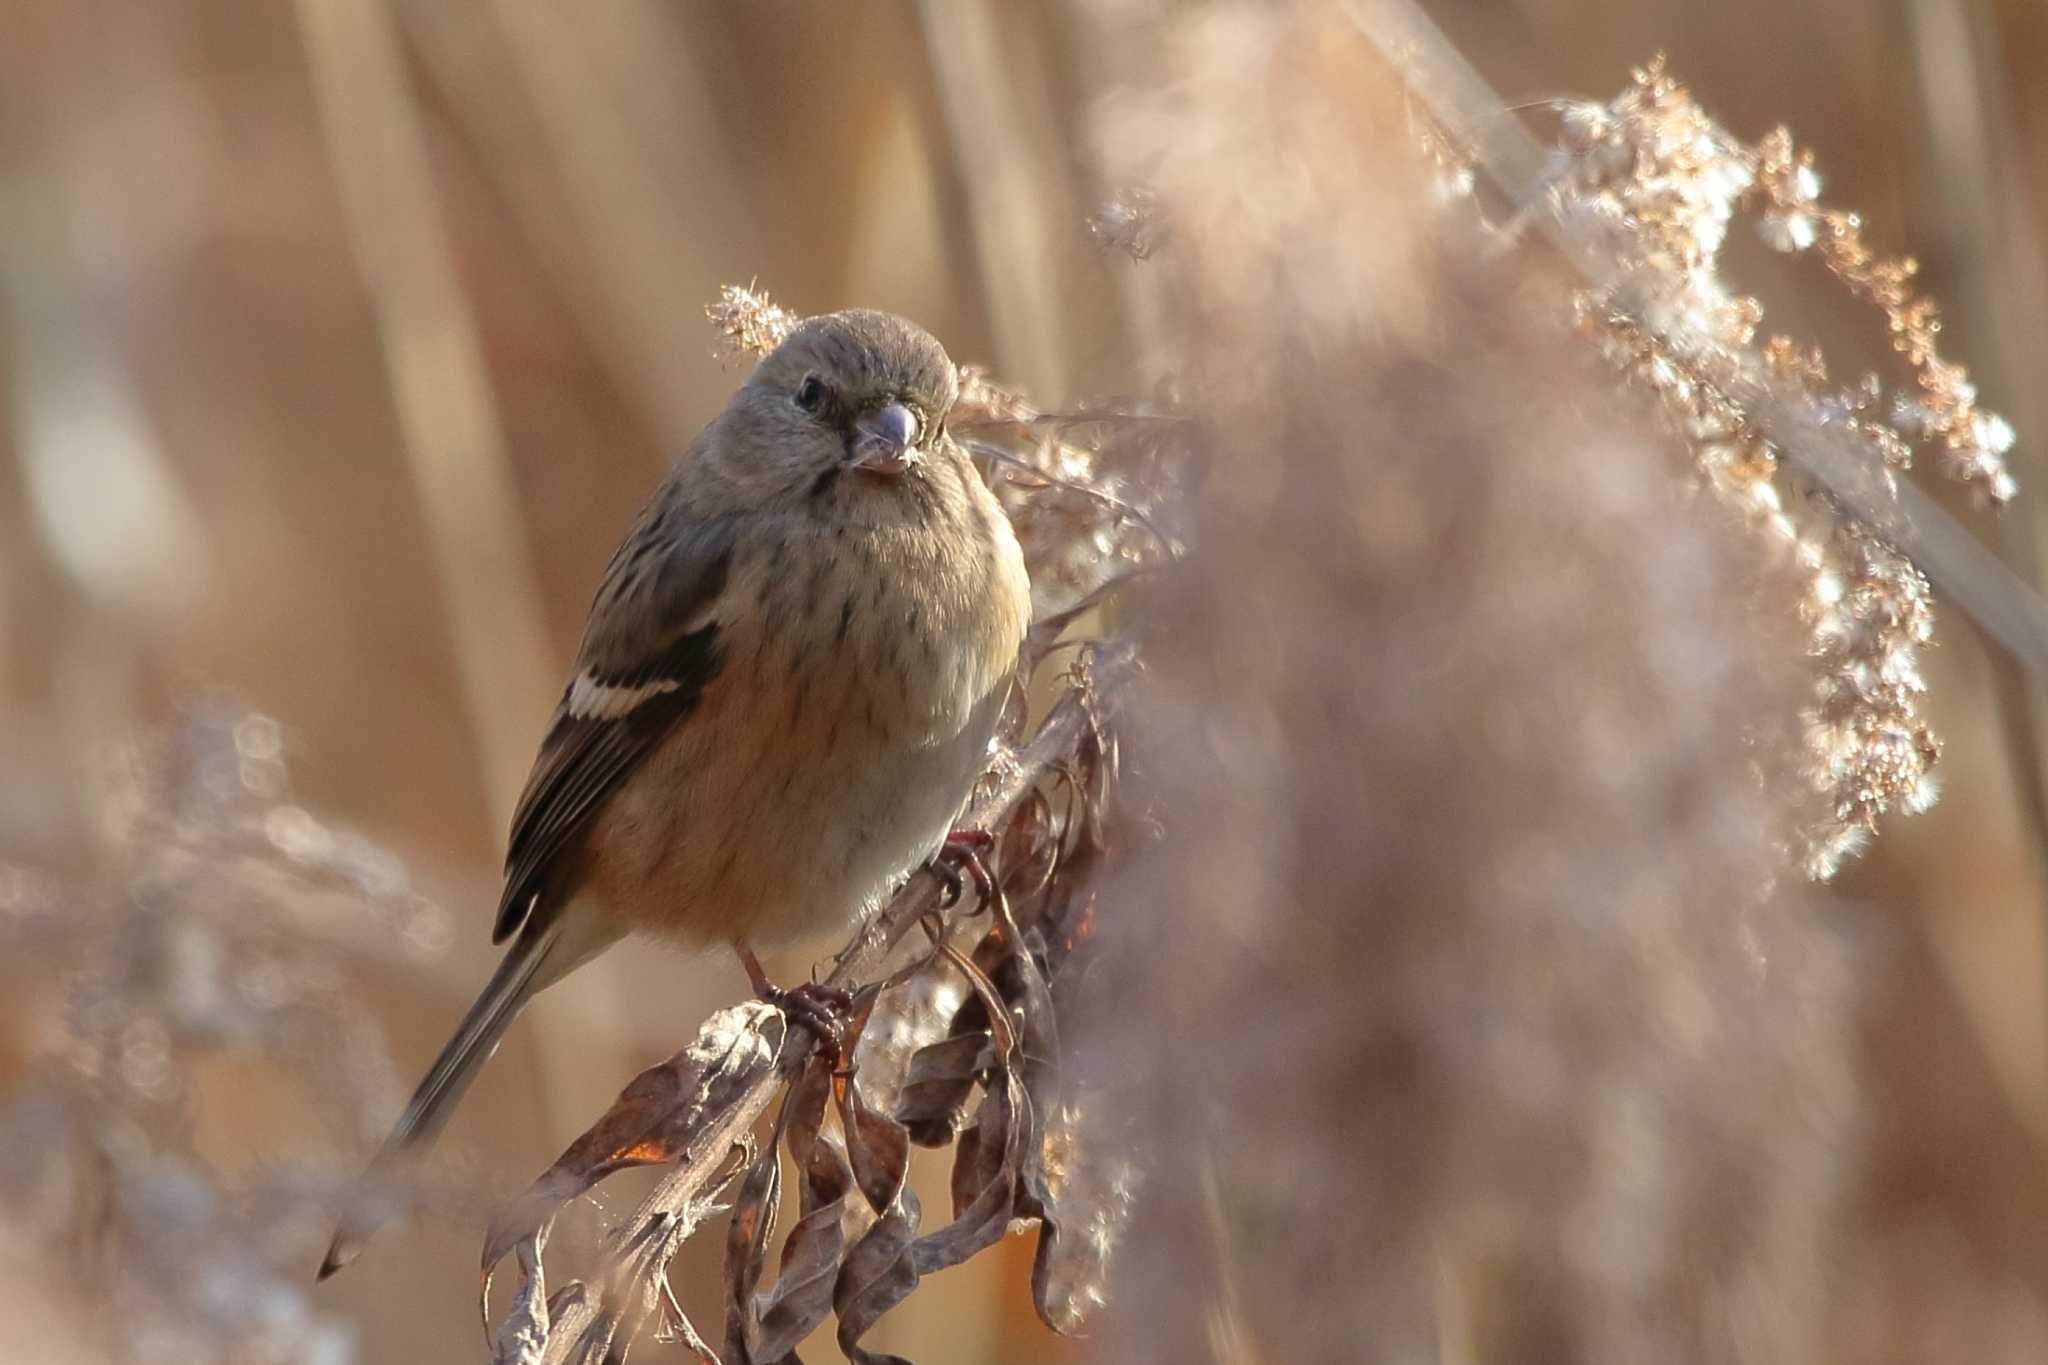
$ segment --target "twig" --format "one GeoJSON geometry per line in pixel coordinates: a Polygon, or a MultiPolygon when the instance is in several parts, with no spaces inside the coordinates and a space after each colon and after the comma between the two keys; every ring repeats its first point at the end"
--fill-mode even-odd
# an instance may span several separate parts
{"type": "Polygon", "coordinates": [[[989,443],[966,436],[960,442],[973,456],[986,458],[1005,467],[1006,475],[1016,482],[1016,475],[1037,480],[1038,484],[1028,486],[1057,488],[1089,498],[1142,529],[1154,539],[1163,554],[1170,559],[1176,555],[1175,543],[1143,510],[1099,488],[1062,477],[989,443]]]}
{"type": "Polygon", "coordinates": [[[1029,631],[1029,648],[1042,655],[1056,646],[1063,632],[1077,620],[1102,606],[1134,583],[1156,575],[1160,565],[1134,568],[1107,580],[1068,606],[1034,621],[1029,631]]]}

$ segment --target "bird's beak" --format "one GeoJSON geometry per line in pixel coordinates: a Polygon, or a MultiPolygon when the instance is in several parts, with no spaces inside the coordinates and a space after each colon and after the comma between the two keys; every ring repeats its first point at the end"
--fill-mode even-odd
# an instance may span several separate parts
{"type": "Polygon", "coordinates": [[[898,474],[915,464],[920,456],[916,444],[920,433],[917,415],[903,404],[891,402],[871,410],[856,420],[853,426],[849,463],[851,467],[878,474],[898,474]]]}

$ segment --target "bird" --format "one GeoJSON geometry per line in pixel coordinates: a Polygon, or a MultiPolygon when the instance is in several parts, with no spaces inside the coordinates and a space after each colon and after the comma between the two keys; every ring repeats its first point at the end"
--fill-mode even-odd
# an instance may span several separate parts
{"type": "MultiPolygon", "coordinates": [[[[763,359],[670,468],[610,560],[594,596],[571,678],[556,706],[513,817],[492,942],[511,944],[494,974],[420,1083],[365,1178],[388,1174],[429,1148],[514,1018],[534,995],[631,935],[736,949],[757,993],[789,1005],[761,970],[756,949],[847,927],[944,846],[986,764],[1031,618],[1031,592],[1022,552],[1003,509],[946,425],[961,382],[941,343],[916,324],[887,312],[856,309],[805,318],[763,359]]],[[[318,1274],[323,1280],[354,1259],[383,1216],[360,1199],[344,1215],[318,1274]]]]}

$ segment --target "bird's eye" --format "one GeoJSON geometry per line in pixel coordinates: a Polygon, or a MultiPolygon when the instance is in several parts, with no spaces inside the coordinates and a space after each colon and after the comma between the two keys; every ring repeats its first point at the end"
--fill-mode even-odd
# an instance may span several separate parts
{"type": "Polygon", "coordinates": [[[804,377],[794,396],[795,404],[806,412],[816,412],[823,404],[827,394],[826,384],[815,374],[804,377]]]}

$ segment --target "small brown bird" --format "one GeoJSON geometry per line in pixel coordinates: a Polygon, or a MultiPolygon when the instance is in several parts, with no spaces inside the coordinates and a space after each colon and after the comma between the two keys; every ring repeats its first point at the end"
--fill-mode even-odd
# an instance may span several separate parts
{"type": "MultiPolygon", "coordinates": [[[[944,425],[958,392],[956,370],[935,338],[889,313],[856,310],[807,319],[767,357],[671,470],[611,560],[593,602],[573,678],[557,708],[515,813],[493,941],[513,940],[504,960],[397,1120],[373,1172],[429,1145],[526,1000],[632,932],[737,948],[757,989],[773,997],[752,948],[846,925],[940,848],[983,767],[1031,612],[1022,554],[1003,511],[944,425]]],[[[353,1258],[379,1220],[361,1206],[345,1216],[320,1272],[323,1279],[353,1258]]]]}

